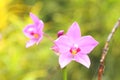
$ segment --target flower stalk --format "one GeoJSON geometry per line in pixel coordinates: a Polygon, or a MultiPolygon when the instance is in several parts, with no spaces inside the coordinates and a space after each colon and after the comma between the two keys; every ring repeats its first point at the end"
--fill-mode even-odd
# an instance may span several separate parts
{"type": "Polygon", "coordinates": [[[54,40],[52,37],[45,33],[43,35],[48,38],[52,43],[54,40]]]}
{"type": "Polygon", "coordinates": [[[67,67],[66,67],[62,69],[63,73],[63,80],[67,80],[67,67]]]}

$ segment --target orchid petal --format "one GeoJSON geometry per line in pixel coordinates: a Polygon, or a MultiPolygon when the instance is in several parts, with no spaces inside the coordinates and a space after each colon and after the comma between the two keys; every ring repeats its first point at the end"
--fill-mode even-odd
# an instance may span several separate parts
{"type": "Polygon", "coordinates": [[[59,51],[59,47],[58,49],[57,45],[55,45],[51,48],[55,53],[56,55],[60,55],[59,51]]]}
{"type": "Polygon", "coordinates": [[[30,13],[30,16],[35,24],[38,24],[39,22],[39,18],[32,13],[30,13]]]}
{"type": "Polygon", "coordinates": [[[39,36],[40,36],[36,43],[38,45],[42,39],[43,37],[43,33],[39,34],[39,36]]]}
{"type": "Polygon", "coordinates": [[[80,37],[82,38],[78,41],[76,42],[78,43],[81,50],[80,52],[86,54],[90,53],[98,44],[98,42],[91,36],[83,36],[85,37],[80,37]]]}
{"type": "Polygon", "coordinates": [[[68,35],[66,36],[68,36],[75,40],[80,38],[81,36],[81,34],[79,26],[77,22],[74,22],[71,26],[66,34],[68,35]]]}
{"type": "Polygon", "coordinates": [[[73,42],[66,36],[60,36],[59,38],[54,41],[54,42],[57,46],[59,48],[59,52],[62,53],[64,53],[70,49],[70,45],[71,46],[73,42]]]}
{"type": "Polygon", "coordinates": [[[33,33],[37,33],[37,31],[33,24],[30,24],[26,26],[23,31],[25,35],[29,38],[33,38],[33,35],[31,35],[32,31],[33,33]]]}
{"type": "Polygon", "coordinates": [[[44,26],[44,24],[42,20],[39,20],[39,18],[33,14],[31,13],[30,12],[30,16],[35,24],[35,26],[37,29],[38,30],[42,29],[40,30],[42,30],[44,26]]]}
{"type": "Polygon", "coordinates": [[[69,53],[64,53],[60,55],[59,58],[59,63],[61,68],[63,68],[67,65],[72,61],[72,57],[73,56],[69,55],[69,53]]]}
{"type": "Polygon", "coordinates": [[[43,34],[43,32],[44,24],[39,23],[38,27],[37,25],[36,27],[37,31],[39,34],[43,34]]]}
{"type": "Polygon", "coordinates": [[[37,42],[35,40],[31,40],[27,42],[26,47],[27,48],[32,46],[37,42]]]}
{"type": "Polygon", "coordinates": [[[83,65],[88,68],[89,68],[91,63],[90,64],[90,60],[88,56],[86,55],[79,55],[79,54],[75,56],[74,59],[75,61],[83,65]]]}

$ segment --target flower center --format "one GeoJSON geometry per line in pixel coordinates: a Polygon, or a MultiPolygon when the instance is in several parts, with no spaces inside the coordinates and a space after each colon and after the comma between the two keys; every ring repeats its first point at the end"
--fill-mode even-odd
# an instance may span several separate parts
{"type": "Polygon", "coordinates": [[[77,46],[79,45],[75,45],[70,49],[70,53],[73,55],[75,55],[80,51],[82,50],[77,46]]]}
{"type": "Polygon", "coordinates": [[[33,38],[39,38],[39,34],[32,32],[31,31],[31,35],[35,37],[33,38]]]}
{"type": "Polygon", "coordinates": [[[39,36],[36,32],[33,36],[36,38],[39,38],[39,36]]]}

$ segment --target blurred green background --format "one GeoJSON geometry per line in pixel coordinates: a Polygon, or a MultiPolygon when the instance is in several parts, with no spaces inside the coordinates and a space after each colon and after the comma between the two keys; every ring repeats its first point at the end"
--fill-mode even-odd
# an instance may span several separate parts
{"type": "MultiPolygon", "coordinates": [[[[85,68],[85,67],[78,63],[74,62],[70,63],[68,66],[68,80],[97,80],[97,73],[99,65],[99,61],[101,57],[101,53],[105,42],[108,35],[111,31],[112,28],[120,16],[120,0],[0,0],[0,80],[62,80],[62,72],[60,68],[59,69],[58,59],[58,55],[57,57],[51,49],[50,49],[53,44],[48,39],[44,37],[44,38],[38,46],[35,45],[29,48],[25,48],[26,43],[29,39],[25,37],[22,31],[24,27],[28,24],[32,23],[32,21],[30,17],[29,18],[29,13],[31,12],[38,16],[39,18],[43,20],[45,24],[44,31],[55,39],[56,39],[57,32],[62,29],[66,32],[70,25],[76,20],[79,24],[81,29],[82,35],[92,35],[98,42],[99,40],[99,45],[93,50],[89,56],[90,56],[91,61],[91,65],[90,69],[85,68]]],[[[114,37],[110,43],[110,46],[108,54],[106,59],[104,75],[103,76],[103,80],[120,80],[120,33],[120,29],[118,29],[115,34],[114,37]]]]}

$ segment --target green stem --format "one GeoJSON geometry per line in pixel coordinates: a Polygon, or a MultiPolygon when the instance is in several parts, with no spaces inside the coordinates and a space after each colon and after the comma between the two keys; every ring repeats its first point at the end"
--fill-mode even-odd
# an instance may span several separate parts
{"type": "Polygon", "coordinates": [[[65,68],[67,67],[63,68],[63,80],[67,80],[67,68],[65,68]]]}
{"type": "Polygon", "coordinates": [[[43,35],[47,37],[52,43],[54,40],[52,37],[45,33],[43,35]]]}

